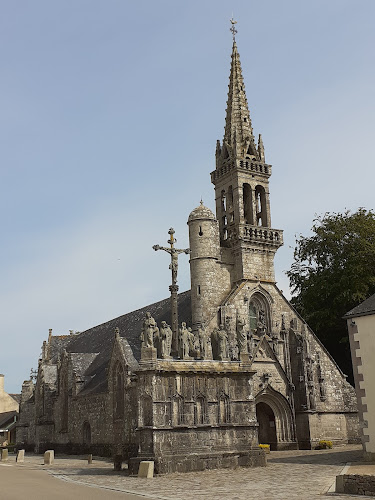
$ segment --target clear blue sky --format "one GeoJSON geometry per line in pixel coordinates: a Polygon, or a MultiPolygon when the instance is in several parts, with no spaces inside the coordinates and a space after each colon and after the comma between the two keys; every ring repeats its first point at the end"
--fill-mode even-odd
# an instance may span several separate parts
{"type": "MultiPolygon", "coordinates": [[[[284,230],[285,244],[275,257],[278,285],[288,294],[288,282],[283,272],[291,266],[295,233],[308,234],[315,214],[374,206],[375,68],[374,0],[317,0],[313,2],[266,0],[261,2],[209,0],[203,1],[47,0],[5,0],[1,2],[0,31],[1,76],[0,87],[1,256],[1,335],[0,366],[8,392],[18,392],[31,367],[36,368],[41,345],[51,327],[55,334],[67,334],[69,329],[80,331],[167,296],[170,279],[168,256],[152,250],[152,244],[166,244],[168,227],[174,226],[179,246],[188,247],[186,218],[202,197],[207,206],[214,208],[214,195],[209,174],[214,167],[215,141],[223,135],[231,46],[229,19],[233,13],[238,22],[238,43],[254,131],[263,135],[267,161],[273,164],[271,191],[272,226],[284,230]]],[[[180,290],[189,289],[188,256],[180,257],[180,290]]]]}

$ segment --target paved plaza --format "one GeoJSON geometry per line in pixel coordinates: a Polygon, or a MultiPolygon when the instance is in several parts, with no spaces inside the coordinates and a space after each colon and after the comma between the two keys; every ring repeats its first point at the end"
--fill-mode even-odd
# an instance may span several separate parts
{"type": "MultiPolygon", "coordinates": [[[[268,457],[268,464],[266,468],[240,468],[233,470],[211,470],[195,473],[175,473],[150,479],[140,479],[128,476],[126,470],[119,472],[113,471],[111,461],[104,459],[94,459],[93,464],[89,466],[84,458],[72,457],[57,457],[53,465],[48,467],[43,465],[43,458],[39,455],[26,455],[24,464],[16,464],[14,456],[10,456],[8,464],[14,467],[40,470],[44,470],[56,477],[66,481],[134,494],[147,498],[170,500],[191,500],[195,499],[214,500],[245,500],[260,499],[265,500],[314,499],[322,496],[338,500],[348,500],[360,497],[349,495],[333,495],[326,492],[335,480],[335,476],[341,472],[346,463],[360,460],[362,453],[361,448],[355,444],[329,450],[294,451],[272,452],[268,457]]],[[[6,468],[0,467],[0,473],[6,468]]]]}

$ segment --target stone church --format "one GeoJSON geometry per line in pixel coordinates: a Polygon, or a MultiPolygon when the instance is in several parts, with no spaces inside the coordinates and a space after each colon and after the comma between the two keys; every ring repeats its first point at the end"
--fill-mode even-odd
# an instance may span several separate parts
{"type": "Polygon", "coordinates": [[[283,242],[283,230],[272,228],[269,183],[273,168],[265,161],[265,152],[261,136],[255,142],[238,51],[234,38],[232,52],[224,138],[216,144],[216,167],[210,174],[215,191],[216,215],[202,203],[188,215],[190,249],[180,251],[174,248],[173,230],[169,242],[172,274],[171,297],[122,316],[78,334],[54,335],[51,329],[43,345],[36,378],[23,383],[20,418],[17,434],[19,446],[40,451],[50,448],[63,452],[115,455],[128,462],[131,471],[136,472],[139,460],[154,459],[157,472],[201,470],[208,468],[265,464],[259,443],[271,445],[271,449],[313,448],[322,438],[340,444],[358,441],[358,420],[355,391],[328,352],[277,287],[274,272],[274,255],[283,242]],[[190,253],[191,290],[177,295],[177,252],[190,253]]]}

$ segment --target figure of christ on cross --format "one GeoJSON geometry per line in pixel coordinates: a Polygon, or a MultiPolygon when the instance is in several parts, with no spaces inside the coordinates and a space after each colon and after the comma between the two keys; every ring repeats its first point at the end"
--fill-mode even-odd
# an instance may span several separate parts
{"type": "Polygon", "coordinates": [[[178,263],[178,255],[182,253],[189,254],[191,249],[178,249],[173,246],[177,241],[174,237],[175,230],[171,227],[168,232],[170,238],[168,241],[171,247],[163,247],[155,244],[152,248],[156,251],[159,250],[163,250],[171,255],[171,262],[168,269],[171,269],[172,275],[172,283],[169,288],[171,292],[171,302],[172,330],[173,334],[172,345],[172,355],[177,356],[179,351],[178,348],[178,306],[177,301],[178,287],[177,283],[178,263]]]}

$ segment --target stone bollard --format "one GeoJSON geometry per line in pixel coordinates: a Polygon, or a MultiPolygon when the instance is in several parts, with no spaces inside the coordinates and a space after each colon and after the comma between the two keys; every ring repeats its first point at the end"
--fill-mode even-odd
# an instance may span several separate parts
{"type": "Polygon", "coordinates": [[[92,459],[92,454],[89,454],[88,457],[88,464],[92,464],[93,458],[92,459]]]}
{"type": "Polygon", "coordinates": [[[9,449],[5,448],[1,450],[1,461],[8,461],[8,450],[9,449]]]}
{"type": "Polygon", "coordinates": [[[44,454],[44,465],[52,465],[54,460],[54,450],[47,450],[44,454]]]}
{"type": "Polygon", "coordinates": [[[25,450],[21,449],[23,450],[19,450],[17,451],[16,462],[18,463],[22,463],[24,462],[25,450]]]}
{"type": "Polygon", "coordinates": [[[122,469],[122,455],[115,455],[114,458],[114,470],[117,471],[121,471],[122,469]]]}
{"type": "Polygon", "coordinates": [[[154,472],[154,461],[141,461],[139,466],[138,475],[139,478],[153,478],[154,472]]]}

